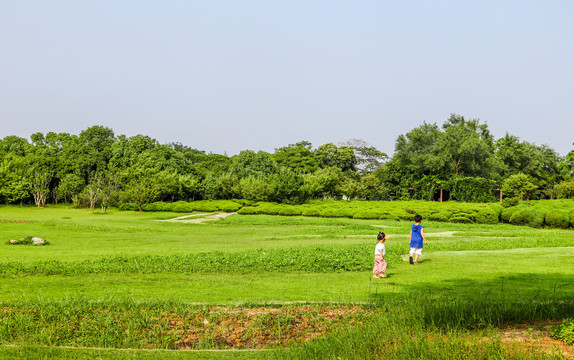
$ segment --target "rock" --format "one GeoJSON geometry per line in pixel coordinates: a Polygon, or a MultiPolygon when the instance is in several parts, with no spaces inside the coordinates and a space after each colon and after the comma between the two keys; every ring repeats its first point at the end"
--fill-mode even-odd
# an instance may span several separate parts
{"type": "Polygon", "coordinates": [[[43,245],[45,243],[44,239],[37,237],[33,237],[32,240],[34,245],[43,245]]]}
{"type": "Polygon", "coordinates": [[[18,243],[18,240],[10,240],[11,245],[12,244],[14,244],[18,243]]]}

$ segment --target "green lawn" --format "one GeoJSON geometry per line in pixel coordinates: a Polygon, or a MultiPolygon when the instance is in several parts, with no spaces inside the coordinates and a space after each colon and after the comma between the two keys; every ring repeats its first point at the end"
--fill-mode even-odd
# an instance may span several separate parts
{"type": "MultiPolygon", "coordinates": [[[[174,302],[191,306],[288,306],[301,303],[322,304],[358,304],[365,306],[394,303],[401,309],[408,307],[411,299],[420,299],[438,314],[428,314],[433,323],[422,323],[421,334],[442,322],[453,323],[478,318],[496,325],[502,321],[522,321],[560,316],[574,307],[574,231],[552,229],[536,229],[499,224],[493,225],[454,224],[422,221],[429,241],[418,265],[411,265],[401,259],[408,249],[410,223],[393,221],[233,215],[225,219],[198,224],[181,221],[171,222],[163,221],[183,214],[119,212],[113,209],[106,213],[60,206],[41,209],[0,206],[0,265],[4,270],[0,283],[0,307],[29,309],[36,303],[62,303],[78,301],[108,303],[128,301],[169,305],[174,302]],[[217,260],[192,273],[180,269],[149,266],[140,272],[137,263],[151,256],[159,263],[171,264],[193,255],[206,259],[226,255],[229,262],[219,267],[217,260]],[[373,279],[370,272],[378,230],[391,234],[387,243],[388,279],[373,279]],[[38,235],[51,243],[47,246],[6,245],[7,240],[38,235]],[[312,265],[321,261],[337,262],[336,254],[345,254],[342,262],[352,261],[354,265],[347,270],[343,264],[321,270],[312,265]],[[130,270],[118,271],[106,267],[110,262],[131,264],[130,270]],[[483,307],[498,306],[499,315],[480,313],[475,304],[483,307]],[[78,272],[49,270],[55,262],[70,269],[79,268],[78,272]],[[512,307],[500,309],[501,304],[544,304],[512,307]],[[452,314],[438,315],[442,309],[453,307],[452,314]],[[289,258],[285,267],[277,257],[289,258]],[[102,260],[102,266],[85,265],[102,260]],[[298,262],[305,263],[299,270],[294,270],[298,262]],[[265,264],[267,252],[272,258],[265,264]],[[238,267],[232,266],[236,256],[238,267]]],[[[275,357],[298,357],[298,351],[314,352],[309,346],[321,349],[321,341],[312,342],[301,350],[278,352],[157,353],[140,351],[112,353],[108,350],[85,350],[35,346],[59,344],[52,338],[46,338],[38,344],[16,337],[14,341],[0,340],[0,358],[11,358],[152,358],[275,357]]],[[[351,331],[334,339],[353,336],[351,331]]]]}

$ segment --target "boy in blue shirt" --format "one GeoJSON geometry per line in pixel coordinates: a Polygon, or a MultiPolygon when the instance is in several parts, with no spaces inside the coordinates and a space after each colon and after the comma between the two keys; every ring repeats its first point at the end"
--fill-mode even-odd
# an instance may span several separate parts
{"type": "Polygon", "coordinates": [[[415,224],[411,226],[410,239],[410,253],[409,260],[410,264],[418,264],[418,259],[421,254],[422,256],[423,240],[425,244],[428,244],[423,231],[423,227],[421,224],[422,216],[417,214],[414,218],[415,224]],[[414,261],[412,260],[414,255],[414,261]]]}

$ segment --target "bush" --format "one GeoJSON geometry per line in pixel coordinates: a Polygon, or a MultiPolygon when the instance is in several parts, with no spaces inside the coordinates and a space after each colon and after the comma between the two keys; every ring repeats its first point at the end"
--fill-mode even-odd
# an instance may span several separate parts
{"type": "Polygon", "coordinates": [[[166,211],[166,209],[170,208],[172,204],[163,202],[159,201],[161,202],[156,202],[149,204],[144,205],[142,208],[146,211],[166,211]]]}
{"type": "Polygon", "coordinates": [[[348,217],[350,218],[354,216],[350,210],[342,209],[329,208],[320,212],[320,216],[325,217],[348,217]]]}
{"type": "Polygon", "coordinates": [[[486,208],[480,209],[475,215],[475,222],[481,224],[495,224],[499,222],[499,216],[492,208],[488,207],[486,208]]]}
{"type": "Polygon", "coordinates": [[[544,223],[544,213],[539,210],[532,208],[524,208],[512,214],[510,218],[509,222],[514,225],[524,225],[536,228],[541,227],[544,223]]]}
{"type": "Polygon", "coordinates": [[[448,222],[451,217],[452,217],[452,213],[449,211],[440,211],[429,215],[428,220],[434,221],[447,222],[448,222]]]}
{"type": "Polygon", "coordinates": [[[238,210],[242,208],[243,207],[239,204],[225,204],[220,206],[219,205],[219,210],[223,212],[237,212],[238,210]]]}
{"type": "Polygon", "coordinates": [[[500,218],[502,222],[506,223],[510,223],[510,219],[514,213],[522,209],[522,207],[511,207],[509,208],[505,208],[501,213],[500,218]]]}
{"type": "Polygon", "coordinates": [[[561,325],[553,326],[550,327],[551,331],[551,338],[562,340],[565,344],[570,345],[574,345],[574,321],[573,317],[568,319],[565,319],[561,325]]]}
{"type": "Polygon", "coordinates": [[[298,209],[291,207],[286,207],[279,209],[278,214],[278,215],[287,216],[297,216],[301,215],[301,213],[298,209]]]}
{"type": "Polygon", "coordinates": [[[504,208],[501,204],[493,204],[489,206],[491,207],[489,208],[493,209],[493,212],[494,210],[499,218],[504,208]]]}
{"type": "Polygon", "coordinates": [[[520,201],[519,198],[514,197],[512,198],[504,198],[501,204],[504,208],[508,208],[510,207],[517,206],[518,205],[520,201]]]}
{"type": "Polygon", "coordinates": [[[450,217],[450,222],[455,223],[473,223],[473,222],[469,217],[461,215],[456,215],[451,218],[450,217]]]}
{"type": "Polygon", "coordinates": [[[555,228],[562,228],[564,229],[570,227],[569,217],[567,212],[558,210],[551,210],[546,213],[545,217],[545,221],[546,225],[555,228]]]}
{"type": "Polygon", "coordinates": [[[206,200],[208,201],[197,201],[189,203],[187,203],[189,207],[190,211],[212,212],[216,212],[219,211],[218,205],[218,201],[212,201],[206,200]]]}
{"type": "Polygon", "coordinates": [[[371,211],[367,210],[368,211],[360,211],[354,214],[353,217],[355,219],[379,219],[382,217],[381,216],[378,212],[370,210],[371,211]]]}
{"type": "Polygon", "coordinates": [[[135,204],[131,203],[122,203],[118,208],[119,211],[139,211],[139,207],[135,204]]]}
{"type": "Polygon", "coordinates": [[[165,209],[166,211],[179,212],[184,213],[188,212],[192,212],[195,210],[194,209],[190,203],[183,201],[177,201],[179,202],[172,203],[171,206],[166,206],[165,209]]]}
{"type": "Polygon", "coordinates": [[[237,214],[246,215],[253,215],[258,214],[258,211],[256,207],[244,207],[236,211],[239,213],[237,214]]]}
{"type": "Polygon", "coordinates": [[[388,213],[386,212],[384,212],[380,214],[380,219],[388,219],[398,221],[400,220],[400,215],[403,213],[398,212],[394,212],[392,211],[388,213]]]}
{"type": "Polygon", "coordinates": [[[308,208],[304,210],[303,210],[301,214],[301,215],[306,216],[320,216],[320,212],[318,209],[314,208],[308,208]]]}

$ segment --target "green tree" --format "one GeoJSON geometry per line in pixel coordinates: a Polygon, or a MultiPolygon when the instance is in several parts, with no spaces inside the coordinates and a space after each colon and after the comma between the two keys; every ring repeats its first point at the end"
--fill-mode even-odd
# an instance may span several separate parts
{"type": "Polygon", "coordinates": [[[267,201],[272,190],[271,185],[266,179],[260,176],[258,177],[253,175],[240,179],[241,194],[244,199],[256,201],[267,201]]]}
{"type": "Polygon", "coordinates": [[[564,158],[560,163],[559,167],[562,175],[567,178],[574,178],[574,150],[571,150],[564,158]]]}
{"type": "Polygon", "coordinates": [[[249,150],[242,151],[231,159],[230,172],[240,177],[241,178],[251,176],[266,176],[277,172],[277,164],[271,155],[263,151],[256,152],[249,150]]]}
{"type": "Polygon", "coordinates": [[[50,193],[49,185],[52,178],[52,174],[48,171],[44,169],[38,168],[31,172],[30,179],[30,187],[36,206],[39,208],[44,206],[46,202],[48,194],[50,193]]]}
{"type": "Polygon", "coordinates": [[[28,168],[29,164],[25,159],[25,157],[9,154],[4,157],[0,163],[0,197],[7,203],[11,203],[19,201],[21,203],[30,196],[30,185],[28,173],[28,168]]]}
{"type": "Polygon", "coordinates": [[[438,152],[443,159],[448,159],[451,165],[455,175],[476,176],[493,178],[499,175],[500,166],[494,156],[494,139],[490,133],[486,124],[480,124],[479,119],[474,119],[466,120],[463,116],[455,114],[451,114],[451,116],[443,125],[444,132],[437,142],[438,152]]]}
{"type": "Polygon", "coordinates": [[[357,160],[354,152],[352,147],[346,146],[342,146],[338,147],[332,143],[328,143],[320,146],[317,150],[317,155],[322,162],[324,168],[331,167],[335,167],[340,169],[344,172],[350,171],[355,173],[356,169],[357,160]]]}
{"type": "Polygon", "coordinates": [[[574,180],[570,180],[568,181],[564,181],[554,186],[554,188],[557,198],[562,199],[560,198],[570,199],[574,198],[574,180]]]}
{"type": "Polygon", "coordinates": [[[365,141],[360,139],[351,139],[346,142],[343,145],[347,146],[353,149],[356,159],[356,165],[357,169],[362,176],[373,172],[380,168],[384,162],[388,157],[387,155],[365,141]]]}
{"type": "Polygon", "coordinates": [[[305,199],[305,194],[301,192],[301,187],[303,184],[303,176],[286,167],[280,167],[277,173],[270,176],[267,179],[271,187],[269,199],[272,201],[281,202],[302,203],[305,199]]]}
{"type": "Polygon", "coordinates": [[[527,142],[523,142],[517,137],[506,134],[506,136],[496,141],[496,156],[501,160],[504,165],[503,175],[506,177],[522,173],[531,177],[531,181],[539,188],[532,195],[539,197],[543,197],[551,191],[555,185],[559,182],[564,173],[564,163],[561,164],[559,155],[552,149],[546,145],[538,146],[527,142]]]}
{"type": "Polygon", "coordinates": [[[142,212],[143,205],[150,203],[158,199],[162,193],[162,174],[148,170],[142,169],[130,172],[127,183],[121,188],[120,196],[124,201],[133,203],[137,205],[140,213],[142,212]]]}
{"type": "Polygon", "coordinates": [[[75,207],[76,206],[79,205],[80,200],[80,196],[85,187],[85,183],[82,177],[74,173],[70,173],[63,176],[58,185],[58,192],[65,202],[71,201],[75,207]]]}
{"type": "Polygon", "coordinates": [[[317,156],[316,152],[312,150],[312,146],[310,142],[304,141],[300,142],[276,149],[273,157],[279,166],[286,167],[296,173],[301,174],[311,173],[318,169],[321,165],[320,159],[317,156]]]}
{"type": "Polygon", "coordinates": [[[450,176],[450,171],[448,170],[449,160],[443,156],[440,156],[438,142],[442,134],[439,128],[436,124],[429,124],[424,122],[420,126],[398,137],[395,144],[395,153],[391,160],[386,163],[380,170],[376,172],[376,176],[380,179],[385,188],[388,188],[391,197],[403,199],[406,198],[421,198],[423,195],[419,189],[415,191],[415,183],[427,176],[433,176],[437,178],[447,180],[450,176]]]}
{"type": "Polygon", "coordinates": [[[340,195],[340,184],[343,179],[343,175],[341,169],[334,167],[327,167],[329,168],[319,169],[312,174],[305,174],[303,178],[303,184],[301,188],[302,193],[307,197],[312,198],[336,197],[340,195]]]}
{"type": "Polygon", "coordinates": [[[519,197],[522,202],[525,195],[530,196],[538,187],[533,183],[528,175],[522,174],[515,174],[517,175],[512,175],[506,179],[503,185],[502,189],[503,193],[510,197],[519,197]]]}
{"type": "Polygon", "coordinates": [[[393,200],[390,196],[389,190],[383,185],[379,178],[374,173],[370,173],[361,177],[358,189],[358,197],[364,200],[393,200]]]}

